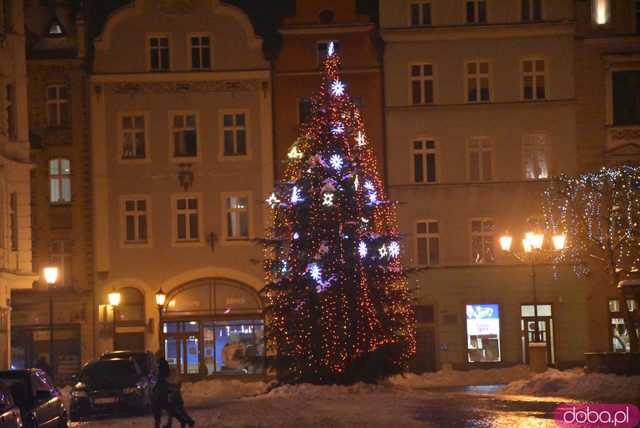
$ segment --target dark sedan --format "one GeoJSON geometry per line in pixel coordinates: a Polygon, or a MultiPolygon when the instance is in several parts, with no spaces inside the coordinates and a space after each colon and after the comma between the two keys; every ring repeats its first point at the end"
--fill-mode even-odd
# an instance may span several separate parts
{"type": "Polygon", "coordinates": [[[87,363],[82,369],[71,394],[70,414],[72,419],[76,419],[96,414],[127,411],[141,414],[150,408],[149,379],[142,372],[136,362],[132,359],[112,359],[108,360],[99,360],[87,363]]]}
{"type": "Polygon", "coordinates": [[[53,384],[50,378],[44,371],[36,369],[0,371],[0,379],[9,389],[15,403],[20,409],[22,420],[25,428],[67,428],[67,412],[64,406],[61,393],[53,384]]]}
{"type": "Polygon", "coordinates": [[[106,352],[100,357],[101,360],[122,359],[131,359],[135,360],[143,374],[148,377],[153,381],[154,381],[157,374],[157,366],[156,361],[152,353],[148,351],[139,351],[118,350],[106,352]]]}
{"type": "Polygon", "coordinates": [[[15,403],[9,388],[0,380],[0,428],[23,428],[20,409],[15,403]]]}

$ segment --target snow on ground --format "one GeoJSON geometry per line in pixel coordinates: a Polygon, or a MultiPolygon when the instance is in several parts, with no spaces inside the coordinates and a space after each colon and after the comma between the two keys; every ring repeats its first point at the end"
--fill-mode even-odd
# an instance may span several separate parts
{"type": "Polygon", "coordinates": [[[194,382],[182,383],[182,392],[185,402],[194,405],[201,405],[212,399],[227,398],[234,398],[257,395],[265,392],[268,384],[260,381],[254,382],[245,382],[238,380],[213,379],[194,382]]]}
{"type": "Polygon", "coordinates": [[[498,391],[501,394],[508,394],[565,397],[589,401],[597,401],[627,403],[635,403],[640,402],[640,376],[629,377],[595,373],[586,373],[581,369],[576,369],[565,371],[561,371],[553,369],[549,369],[544,372],[527,379],[513,381],[498,391]]]}
{"type": "Polygon", "coordinates": [[[390,383],[395,386],[413,388],[446,387],[474,385],[485,385],[506,384],[513,381],[530,378],[535,374],[528,366],[522,365],[507,368],[485,369],[477,369],[465,371],[446,369],[437,372],[420,374],[422,375],[410,373],[395,376],[389,379],[390,383]]]}

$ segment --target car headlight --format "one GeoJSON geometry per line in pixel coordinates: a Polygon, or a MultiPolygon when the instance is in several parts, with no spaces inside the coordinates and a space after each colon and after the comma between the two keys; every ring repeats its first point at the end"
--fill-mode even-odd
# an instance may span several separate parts
{"type": "Polygon", "coordinates": [[[84,398],[88,397],[88,395],[86,391],[82,390],[76,390],[71,393],[73,398],[84,398]]]}
{"type": "Polygon", "coordinates": [[[124,388],[123,391],[124,394],[134,394],[138,392],[139,390],[139,388],[137,387],[126,387],[128,388],[124,388]]]}

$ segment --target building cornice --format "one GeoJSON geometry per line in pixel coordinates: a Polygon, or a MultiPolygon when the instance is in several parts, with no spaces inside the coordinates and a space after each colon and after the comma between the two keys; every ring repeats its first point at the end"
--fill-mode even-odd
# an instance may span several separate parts
{"type": "Polygon", "coordinates": [[[291,35],[300,35],[323,34],[336,34],[351,33],[372,31],[375,27],[373,23],[368,22],[366,23],[342,24],[334,25],[304,25],[294,26],[294,25],[281,28],[277,31],[286,36],[291,35]]]}
{"type": "Polygon", "coordinates": [[[485,103],[459,103],[439,104],[386,106],[385,110],[389,112],[428,111],[466,108],[468,109],[481,108],[481,109],[519,106],[535,108],[544,108],[550,105],[562,105],[571,106],[576,104],[576,98],[569,98],[565,99],[556,99],[540,101],[509,101],[485,103]]]}
{"type": "Polygon", "coordinates": [[[133,83],[158,82],[196,82],[213,81],[236,80],[270,80],[270,70],[266,69],[257,69],[255,70],[235,70],[204,72],[184,72],[162,73],[108,73],[104,74],[98,73],[91,75],[90,79],[92,83],[118,83],[129,82],[133,83]]]}
{"type": "Polygon", "coordinates": [[[382,38],[387,42],[405,42],[447,40],[484,39],[516,38],[521,37],[537,37],[567,35],[575,35],[575,23],[571,21],[558,21],[526,24],[518,23],[508,23],[481,25],[464,25],[409,28],[385,28],[381,29],[382,38]]]}
{"type": "MultiPolygon", "coordinates": [[[[275,74],[277,77],[294,76],[319,76],[323,73],[319,70],[297,70],[295,71],[276,71],[275,74]]],[[[381,73],[382,70],[381,67],[368,67],[364,68],[342,69],[341,75],[360,74],[364,74],[381,73]]]]}

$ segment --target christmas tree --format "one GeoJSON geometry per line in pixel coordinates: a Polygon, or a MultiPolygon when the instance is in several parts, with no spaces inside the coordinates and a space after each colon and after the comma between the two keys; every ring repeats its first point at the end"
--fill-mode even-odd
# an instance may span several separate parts
{"type": "Polygon", "coordinates": [[[312,98],[310,119],[301,126],[299,137],[290,149],[282,181],[267,201],[273,212],[273,223],[266,240],[266,262],[267,282],[263,292],[268,304],[269,340],[277,355],[279,380],[286,383],[347,384],[360,381],[373,382],[404,370],[415,351],[415,317],[400,257],[401,245],[397,228],[395,203],[386,199],[372,146],[367,138],[360,113],[347,94],[346,86],[339,77],[340,60],[331,43],[324,63],[321,90],[312,98]]]}

